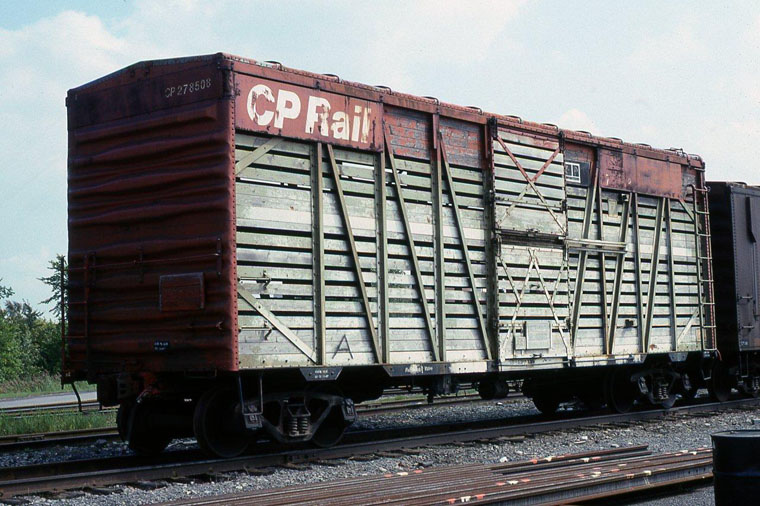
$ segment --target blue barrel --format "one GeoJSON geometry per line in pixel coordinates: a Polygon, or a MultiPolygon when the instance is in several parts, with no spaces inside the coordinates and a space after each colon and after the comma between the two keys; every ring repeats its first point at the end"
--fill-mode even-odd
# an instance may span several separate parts
{"type": "Polygon", "coordinates": [[[719,506],[725,505],[756,504],[760,499],[760,430],[733,430],[712,434],[715,504],[719,506]]]}

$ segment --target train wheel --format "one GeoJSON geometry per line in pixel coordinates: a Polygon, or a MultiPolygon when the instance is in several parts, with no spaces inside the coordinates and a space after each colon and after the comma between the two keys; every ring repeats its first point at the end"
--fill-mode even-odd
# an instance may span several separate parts
{"type": "Polygon", "coordinates": [[[163,430],[153,427],[152,418],[155,413],[149,402],[143,402],[141,403],[136,403],[130,406],[125,406],[124,412],[124,416],[128,416],[129,420],[127,424],[125,433],[129,448],[140,456],[154,456],[162,452],[168,445],[173,438],[163,430]]]}
{"type": "Polygon", "coordinates": [[[559,400],[555,397],[550,394],[540,393],[533,396],[532,400],[535,406],[542,414],[546,415],[550,415],[554,414],[557,410],[559,406],[559,400]]]}
{"type": "Polygon", "coordinates": [[[624,370],[614,369],[608,375],[605,382],[606,386],[606,394],[607,404],[613,412],[620,413],[627,413],[632,409],[636,399],[636,395],[633,384],[630,380],[630,374],[624,370]]]}
{"type": "Polygon", "coordinates": [[[713,366],[710,380],[708,382],[708,391],[711,398],[712,399],[717,402],[724,402],[728,400],[730,396],[732,387],[730,376],[726,367],[722,362],[717,361],[713,366]]]}
{"type": "Polygon", "coordinates": [[[196,406],[193,418],[193,429],[198,443],[202,450],[208,454],[223,458],[231,458],[241,455],[249,445],[249,441],[246,437],[241,413],[239,400],[234,389],[225,387],[216,387],[205,392],[201,397],[196,406]]]}
{"type": "Polygon", "coordinates": [[[339,407],[333,407],[311,439],[313,444],[321,448],[328,448],[333,446],[341,440],[347,427],[344,422],[343,417],[339,407]]]}
{"type": "Polygon", "coordinates": [[[319,425],[312,437],[311,442],[316,446],[322,448],[328,448],[333,446],[341,440],[348,426],[343,415],[341,405],[331,404],[328,399],[331,397],[343,398],[343,393],[339,387],[332,385],[328,385],[315,388],[306,394],[309,396],[308,405],[313,418],[319,420],[319,425]]]}

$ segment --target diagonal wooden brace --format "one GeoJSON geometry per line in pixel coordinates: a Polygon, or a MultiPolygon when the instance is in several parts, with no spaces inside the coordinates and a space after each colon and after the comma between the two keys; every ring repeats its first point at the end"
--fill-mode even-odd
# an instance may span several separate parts
{"type": "Polygon", "coordinates": [[[274,137],[250,153],[242,157],[235,165],[235,175],[237,176],[252,164],[259,160],[263,156],[283,141],[283,138],[279,137],[274,137]]]}
{"type": "Polygon", "coordinates": [[[304,342],[288,327],[271,312],[262,305],[240,282],[237,289],[240,296],[254,309],[263,317],[288,340],[314,363],[317,363],[315,352],[304,342]]]}

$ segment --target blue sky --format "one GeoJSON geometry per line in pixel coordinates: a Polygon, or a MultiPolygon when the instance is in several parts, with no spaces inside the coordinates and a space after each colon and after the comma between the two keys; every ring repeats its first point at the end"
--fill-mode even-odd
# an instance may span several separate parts
{"type": "Polygon", "coordinates": [[[760,163],[755,161],[756,146],[760,145],[760,2],[654,1],[622,2],[589,1],[397,2],[282,2],[83,0],[75,1],[0,2],[0,151],[4,162],[0,170],[0,279],[33,304],[47,297],[46,287],[35,279],[45,274],[46,261],[66,250],[66,113],[64,101],[67,90],[137,61],[222,51],[318,72],[334,73],[349,79],[498,112],[666,148],[679,147],[705,157],[709,178],[760,184],[760,163]]]}

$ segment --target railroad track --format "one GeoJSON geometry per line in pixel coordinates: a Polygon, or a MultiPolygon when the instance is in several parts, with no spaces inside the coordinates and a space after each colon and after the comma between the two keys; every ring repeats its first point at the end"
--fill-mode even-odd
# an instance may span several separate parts
{"type": "Polygon", "coordinates": [[[653,455],[645,445],[625,448],[556,456],[495,465],[471,464],[352,478],[203,498],[181,500],[164,504],[173,506],[188,505],[208,506],[219,505],[291,505],[316,502],[338,506],[394,504],[419,506],[473,502],[480,504],[552,504],[596,500],[676,485],[697,484],[712,478],[712,451],[706,448],[653,455]]]}
{"type": "MultiPolygon", "coordinates": [[[[116,427],[109,427],[90,429],[78,429],[63,431],[0,436],[0,452],[59,445],[88,444],[100,439],[112,440],[119,437],[116,427]]],[[[435,406],[452,405],[474,402],[481,402],[480,397],[472,392],[454,397],[446,397],[438,399],[429,404],[423,396],[417,396],[410,399],[403,399],[388,401],[379,401],[357,405],[357,413],[361,416],[367,416],[384,413],[435,406]]],[[[511,400],[522,398],[522,395],[514,394],[507,398],[511,400]]],[[[28,416],[22,412],[18,416],[28,416]]],[[[76,402],[72,405],[76,408],[76,402]]]]}
{"type": "Polygon", "coordinates": [[[467,422],[417,427],[348,432],[341,443],[332,448],[322,449],[299,447],[281,451],[270,445],[263,444],[256,450],[260,453],[226,460],[205,458],[197,451],[170,451],[156,458],[120,457],[65,462],[0,469],[0,497],[5,498],[19,495],[156,480],[170,480],[189,476],[212,475],[231,472],[248,472],[267,467],[343,459],[382,452],[407,452],[414,448],[468,441],[489,440],[605,424],[659,419],[680,414],[715,411],[760,404],[760,399],[744,399],[721,403],[705,402],[666,410],[658,409],[621,414],[609,414],[585,416],[580,413],[548,420],[539,416],[516,417],[505,420],[467,422]]]}

